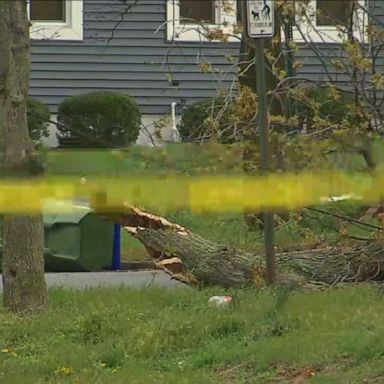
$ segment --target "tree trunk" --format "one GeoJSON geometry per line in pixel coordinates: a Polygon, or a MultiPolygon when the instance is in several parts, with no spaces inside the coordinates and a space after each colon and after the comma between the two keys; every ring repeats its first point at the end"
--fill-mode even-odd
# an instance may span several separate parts
{"type": "MultiPolygon", "coordinates": [[[[30,60],[29,39],[29,23],[27,15],[27,6],[25,0],[9,0],[0,2],[0,141],[4,158],[3,168],[7,177],[16,177],[27,172],[30,167],[30,163],[34,161],[34,146],[29,137],[27,125],[27,101],[29,89],[30,60]]],[[[44,237],[42,216],[6,215],[3,220],[3,299],[4,306],[14,312],[35,312],[44,309],[47,304],[47,290],[44,278],[44,237]]]]}
{"type": "MultiPolygon", "coordinates": [[[[265,265],[263,256],[213,242],[206,239],[177,224],[170,222],[163,218],[132,207],[131,211],[123,215],[114,215],[110,218],[120,223],[127,232],[139,240],[146,248],[158,267],[164,270],[178,280],[192,284],[201,283],[207,285],[217,285],[225,287],[238,287],[248,285],[262,286],[265,282],[265,265]]],[[[345,283],[373,280],[382,280],[384,276],[384,253],[380,245],[373,242],[347,250],[337,247],[307,251],[300,251],[277,254],[277,261],[280,273],[279,282],[283,284],[291,284],[309,287],[334,285],[345,283]]]]}

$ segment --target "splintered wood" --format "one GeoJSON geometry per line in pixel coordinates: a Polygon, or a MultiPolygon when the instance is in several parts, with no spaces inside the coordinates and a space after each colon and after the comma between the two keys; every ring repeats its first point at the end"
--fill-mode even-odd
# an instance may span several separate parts
{"type": "MultiPolygon", "coordinates": [[[[243,251],[234,247],[224,245],[208,240],[186,228],[161,217],[145,211],[137,207],[130,207],[126,212],[107,216],[112,220],[122,225],[125,231],[140,241],[154,260],[154,265],[158,268],[163,270],[174,278],[188,284],[194,284],[217,285],[225,287],[239,287],[247,285],[261,286],[265,284],[265,264],[263,255],[243,251]]],[[[337,247],[296,252],[290,252],[277,254],[277,261],[279,272],[279,283],[284,284],[291,284],[310,287],[319,287],[337,285],[354,282],[373,280],[382,280],[384,276],[384,253],[378,242],[368,242],[356,248],[347,250],[337,247]]]]}

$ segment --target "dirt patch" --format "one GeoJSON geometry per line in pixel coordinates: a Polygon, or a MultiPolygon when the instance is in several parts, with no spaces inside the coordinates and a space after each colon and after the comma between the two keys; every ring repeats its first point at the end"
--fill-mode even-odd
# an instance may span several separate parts
{"type": "Polygon", "coordinates": [[[363,384],[382,384],[384,381],[384,380],[383,376],[374,376],[367,378],[363,380],[363,384]]]}
{"type": "Polygon", "coordinates": [[[295,384],[301,384],[306,382],[310,379],[316,376],[319,372],[317,368],[310,366],[302,368],[284,368],[282,367],[277,369],[277,376],[276,381],[272,381],[271,383],[281,383],[281,380],[284,380],[284,383],[295,384]]]}
{"type": "MultiPolygon", "coordinates": [[[[272,369],[271,377],[267,378],[265,377],[261,378],[263,374],[259,371],[260,379],[263,383],[274,384],[301,384],[305,383],[316,375],[319,371],[318,369],[310,366],[299,368],[283,367],[279,366],[272,369]]],[[[215,372],[217,376],[222,384],[232,384],[237,382],[240,378],[246,383],[258,377],[256,369],[250,365],[239,364],[228,367],[222,367],[215,372]]]]}
{"type": "Polygon", "coordinates": [[[253,378],[255,374],[255,369],[249,365],[243,364],[237,364],[235,365],[222,367],[216,370],[216,377],[220,378],[220,383],[225,384],[232,384],[238,382],[238,379],[241,378],[245,380],[253,378]]]}

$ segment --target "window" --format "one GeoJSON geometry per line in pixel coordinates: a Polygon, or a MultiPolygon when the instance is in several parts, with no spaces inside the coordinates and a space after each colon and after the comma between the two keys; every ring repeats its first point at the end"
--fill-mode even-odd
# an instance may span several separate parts
{"type": "Polygon", "coordinates": [[[167,34],[168,40],[197,41],[207,41],[207,32],[221,29],[223,33],[231,35],[228,40],[235,41],[238,39],[233,35],[233,27],[236,23],[236,0],[167,0],[167,34]]]}
{"type": "Polygon", "coordinates": [[[216,20],[215,13],[215,6],[213,0],[209,0],[201,1],[196,7],[196,1],[192,0],[180,0],[180,23],[185,24],[203,23],[208,24],[215,24],[216,20]]]}
{"type": "Polygon", "coordinates": [[[30,21],[46,21],[51,22],[49,21],[65,22],[65,4],[64,0],[40,0],[38,1],[32,0],[30,4],[30,21]]]}
{"type": "Polygon", "coordinates": [[[308,9],[305,15],[297,17],[297,22],[304,37],[304,39],[298,28],[294,28],[293,33],[293,37],[295,41],[331,42],[341,42],[347,31],[346,27],[349,23],[351,17],[353,17],[353,32],[355,37],[360,39],[365,36],[364,25],[364,10],[365,0],[308,0],[304,2],[297,2],[298,14],[302,14],[300,8],[304,5],[304,9],[308,9]]]}
{"type": "Polygon", "coordinates": [[[316,9],[317,13],[316,18],[316,22],[317,26],[334,26],[338,24],[343,25],[347,23],[352,9],[353,1],[347,0],[330,1],[324,0],[317,0],[316,5],[316,9]]]}
{"type": "Polygon", "coordinates": [[[83,40],[83,0],[29,0],[28,6],[31,25],[30,33],[31,39],[75,40],[83,40]]]}

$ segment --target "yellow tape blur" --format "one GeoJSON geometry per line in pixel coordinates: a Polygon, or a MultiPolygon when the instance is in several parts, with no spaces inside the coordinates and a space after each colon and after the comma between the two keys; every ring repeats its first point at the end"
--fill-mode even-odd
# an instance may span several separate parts
{"type": "Polygon", "coordinates": [[[338,173],[310,174],[274,174],[267,177],[250,178],[232,177],[151,177],[141,178],[136,176],[108,179],[92,179],[82,180],[65,178],[15,181],[9,180],[0,181],[0,213],[36,213],[49,210],[59,213],[70,211],[71,203],[53,204],[58,201],[68,201],[81,199],[89,200],[92,208],[99,211],[107,211],[121,212],[130,205],[136,205],[162,212],[189,207],[194,212],[211,212],[240,211],[246,208],[255,210],[283,208],[291,210],[321,203],[326,196],[331,196],[351,194],[357,199],[366,203],[378,202],[384,195],[384,174],[372,176],[360,174],[344,174],[338,173]]]}

